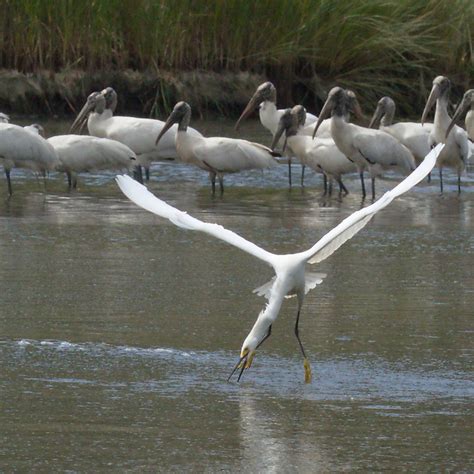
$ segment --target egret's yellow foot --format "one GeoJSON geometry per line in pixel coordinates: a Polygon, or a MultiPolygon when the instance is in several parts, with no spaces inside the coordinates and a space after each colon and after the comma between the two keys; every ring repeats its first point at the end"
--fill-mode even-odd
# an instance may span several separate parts
{"type": "Polygon", "coordinates": [[[248,356],[245,366],[246,369],[250,368],[252,364],[255,353],[256,352],[250,352],[250,354],[248,356]]]}
{"type": "Polygon", "coordinates": [[[312,373],[311,369],[310,364],[307,358],[305,358],[304,361],[305,379],[305,383],[310,383],[312,379],[312,373]]]}

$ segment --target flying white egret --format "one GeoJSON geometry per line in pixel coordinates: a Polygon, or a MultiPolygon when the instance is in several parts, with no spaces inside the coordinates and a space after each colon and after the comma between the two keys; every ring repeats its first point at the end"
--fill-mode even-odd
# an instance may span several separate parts
{"type": "Polygon", "coordinates": [[[0,162],[3,166],[7,180],[9,196],[12,196],[12,187],[10,177],[11,168],[26,168],[44,175],[48,171],[54,170],[58,163],[58,157],[53,147],[43,138],[37,133],[27,130],[19,126],[7,123],[0,123],[0,162]]]}
{"type": "Polygon", "coordinates": [[[124,144],[114,140],[103,138],[98,138],[93,136],[69,134],[71,135],[60,135],[52,137],[47,140],[54,148],[59,158],[57,170],[66,173],[69,187],[77,188],[77,173],[101,170],[128,170],[136,164],[136,156],[134,152],[124,144]]]}
{"type": "MultiPolygon", "coordinates": [[[[275,86],[270,82],[266,82],[259,85],[253,96],[250,99],[240,116],[235,126],[236,130],[239,128],[241,121],[248,117],[258,106],[259,110],[259,116],[261,124],[274,136],[278,128],[279,121],[285,109],[277,109],[276,103],[277,97],[277,92],[275,86]]],[[[317,118],[314,114],[306,113],[305,125],[308,126],[315,123],[317,118]]],[[[289,176],[289,183],[291,187],[291,156],[288,156],[289,176]]],[[[320,136],[326,133],[330,135],[329,127],[323,126],[320,132],[320,136]]],[[[280,140],[279,144],[280,148],[284,148],[284,142],[280,140]]],[[[304,179],[304,167],[302,170],[302,183],[304,179]]],[[[307,133],[312,134],[313,128],[310,128],[307,133]]]]}
{"type": "Polygon", "coordinates": [[[392,98],[385,96],[380,99],[372,118],[369,124],[369,128],[377,128],[393,136],[409,149],[412,153],[417,163],[420,163],[431,149],[430,134],[433,128],[433,123],[424,123],[424,124],[413,122],[403,122],[393,123],[396,107],[395,103],[392,98]]]}
{"type": "MultiPolygon", "coordinates": [[[[86,103],[71,127],[71,132],[77,131],[86,120],[90,135],[102,138],[109,138],[120,142],[129,147],[136,154],[138,163],[146,168],[150,166],[150,162],[178,158],[175,142],[177,127],[172,127],[163,137],[159,144],[155,143],[156,136],[161,132],[164,126],[164,122],[159,120],[126,116],[113,116],[116,103],[116,92],[109,87],[100,92],[93,92],[87,99],[86,103]]],[[[201,134],[198,131],[190,127],[189,134],[200,138],[201,134]]]]}
{"type": "Polygon", "coordinates": [[[370,171],[372,182],[372,199],[375,199],[375,178],[382,170],[394,167],[399,167],[408,172],[414,169],[416,165],[412,153],[394,137],[383,131],[365,128],[348,122],[345,118],[350,111],[349,107],[351,100],[349,93],[340,87],[334,87],[329,93],[320,115],[313,134],[313,139],[323,120],[332,114],[331,121],[331,135],[339,150],[350,160],[354,162],[358,169],[361,181],[362,195],[366,196],[363,172],[367,167],[370,171]]]}
{"type": "Polygon", "coordinates": [[[448,78],[444,76],[437,76],[433,81],[433,86],[423,112],[421,122],[425,122],[429,112],[436,102],[434,121],[434,126],[430,135],[432,144],[443,143],[446,145],[441,153],[437,163],[440,179],[440,189],[443,193],[443,180],[442,171],[443,167],[450,167],[457,171],[458,179],[458,192],[461,192],[461,175],[465,168],[469,155],[469,147],[467,134],[465,130],[455,124],[451,132],[447,135],[448,129],[452,121],[448,111],[448,106],[449,92],[451,84],[448,78]]]}
{"type": "Polygon", "coordinates": [[[329,180],[329,194],[332,194],[332,182],[334,178],[338,182],[341,192],[349,193],[348,192],[342,181],[342,174],[352,173],[357,171],[356,167],[337,147],[332,138],[317,138],[314,141],[311,136],[299,134],[304,123],[305,108],[300,105],[296,105],[292,109],[288,109],[281,115],[279,126],[276,132],[272,146],[274,147],[285,130],[286,134],[286,144],[302,164],[308,166],[315,171],[323,173],[329,180]]]}
{"type": "Polygon", "coordinates": [[[192,164],[209,173],[212,186],[212,192],[215,193],[215,180],[217,175],[219,179],[221,194],[224,190],[223,181],[223,174],[252,169],[262,169],[276,166],[277,162],[274,157],[280,155],[269,148],[260,144],[241,139],[222,137],[209,137],[197,136],[188,132],[191,115],[191,107],[185,102],[180,101],[176,104],[156,140],[158,144],[173,124],[178,123],[178,130],[176,134],[176,149],[181,162],[192,164]]]}
{"type": "Polygon", "coordinates": [[[272,325],[278,316],[284,297],[297,296],[298,307],[295,325],[295,334],[304,358],[305,382],[311,382],[311,368],[301,341],[298,328],[302,304],[306,293],[322,282],[325,275],[306,272],[306,264],[314,264],[325,260],[345,242],[351,238],[365,226],[376,213],[385,207],[395,198],[408,191],[425,177],[432,169],[443,146],[441,143],[429,153],[421,164],[409,176],[371,205],[355,212],[330,231],[308,250],[292,254],[279,255],[267,251],[220,225],[203,222],[169,205],[152,194],[142,185],[127,176],[117,176],[116,180],[123,193],[138,206],[167,219],[177,226],[189,230],[198,230],[220,239],[258,258],[274,269],[275,275],[271,281],[256,289],[255,292],[267,299],[268,303],[259,315],[253,327],[241,346],[240,358],[229,379],[240,366],[239,381],[245,369],[250,367],[258,347],[270,336],[272,325]]]}
{"type": "Polygon", "coordinates": [[[448,135],[454,125],[461,115],[468,109],[465,119],[465,124],[468,137],[474,143],[474,88],[466,91],[461,102],[457,108],[454,114],[451,122],[447,130],[446,135],[448,135]]]}

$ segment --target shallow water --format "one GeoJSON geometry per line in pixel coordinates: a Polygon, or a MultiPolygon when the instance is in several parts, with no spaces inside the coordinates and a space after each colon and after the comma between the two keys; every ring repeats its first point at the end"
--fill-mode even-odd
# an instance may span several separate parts
{"type": "MultiPolygon", "coordinates": [[[[312,362],[314,381],[304,385],[302,361],[294,334],[295,300],[286,301],[271,337],[258,352],[253,365],[239,384],[226,382],[244,339],[265,301],[251,292],[273,276],[268,268],[244,253],[210,237],[182,230],[134,206],[122,196],[113,181],[113,173],[81,176],[79,190],[67,194],[63,176],[51,176],[43,192],[43,183],[22,172],[13,173],[14,198],[0,198],[0,390],[0,471],[92,471],[96,470],[175,471],[321,472],[330,470],[413,471],[474,469],[472,434],[474,385],[473,372],[474,298],[473,279],[474,181],[467,176],[461,196],[455,192],[455,176],[448,174],[445,195],[439,196],[437,179],[421,185],[383,210],[367,227],[315,270],[329,274],[323,284],[308,294],[302,312],[301,335],[312,362]]],[[[345,179],[351,194],[344,198],[322,198],[320,176],[308,174],[306,187],[287,188],[287,168],[227,176],[225,196],[212,198],[205,173],[172,162],[155,165],[149,187],[163,199],[201,219],[218,222],[270,250],[282,253],[305,249],[361,205],[357,176],[345,179]]],[[[201,128],[212,134],[232,134],[230,123],[202,123],[201,128]]],[[[267,137],[250,121],[241,132],[268,143],[267,137]]],[[[398,178],[395,174],[378,183],[378,194],[394,185],[398,178]]],[[[6,197],[6,185],[2,180],[0,190],[6,197]]]]}

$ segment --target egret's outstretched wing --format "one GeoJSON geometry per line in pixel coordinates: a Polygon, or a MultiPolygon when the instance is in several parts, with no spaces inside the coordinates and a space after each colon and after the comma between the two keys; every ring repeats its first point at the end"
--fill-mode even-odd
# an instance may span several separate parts
{"type": "Polygon", "coordinates": [[[117,183],[124,194],[137,205],[151,212],[167,219],[177,226],[185,229],[202,231],[239,248],[273,266],[276,256],[231,231],[226,229],[220,225],[203,222],[169,205],[149,192],[147,188],[126,175],[116,177],[117,183]]]}
{"type": "Polygon", "coordinates": [[[312,264],[320,262],[328,257],[333,253],[345,242],[351,238],[364,227],[377,212],[385,207],[395,198],[406,192],[418,183],[429,174],[435,165],[438,156],[445,144],[439,144],[426,156],[421,164],[406,178],[391,190],[387,192],[373,204],[357,211],[345,219],[338,225],[319,240],[314,246],[304,253],[307,259],[308,263],[312,264]]]}

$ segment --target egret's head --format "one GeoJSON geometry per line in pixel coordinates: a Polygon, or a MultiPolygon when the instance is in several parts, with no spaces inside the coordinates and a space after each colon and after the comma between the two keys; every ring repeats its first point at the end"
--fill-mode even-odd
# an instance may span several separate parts
{"type": "Polygon", "coordinates": [[[437,76],[433,81],[433,85],[422,115],[421,123],[424,124],[428,115],[429,111],[431,110],[438,99],[443,99],[447,100],[450,88],[450,82],[448,78],[444,76],[437,76]]]}
{"type": "Polygon", "coordinates": [[[266,82],[259,85],[257,89],[247,104],[244,110],[236,123],[235,127],[236,131],[239,127],[241,121],[250,115],[252,111],[256,109],[259,105],[261,103],[265,101],[276,103],[276,89],[274,85],[270,82],[266,82]]]}
{"type": "Polygon", "coordinates": [[[458,106],[447,129],[446,134],[446,138],[447,138],[451,130],[454,126],[457,121],[465,111],[469,108],[474,109],[474,88],[466,91],[461,102],[458,106]]]}
{"type": "Polygon", "coordinates": [[[86,122],[90,113],[94,111],[100,114],[105,110],[105,99],[102,92],[92,92],[88,97],[85,104],[79,113],[72,125],[70,131],[72,133],[78,130],[80,131],[86,122]]]}
{"type": "Polygon", "coordinates": [[[186,130],[190,120],[191,114],[191,108],[189,104],[183,101],[179,101],[174,107],[173,110],[170,114],[157,138],[155,143],[157,144],[161,138],[175,123],[179,123],[179,130],[186,130]]]}

